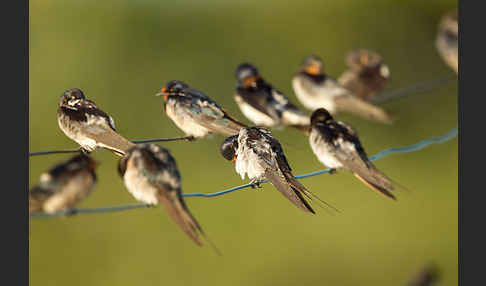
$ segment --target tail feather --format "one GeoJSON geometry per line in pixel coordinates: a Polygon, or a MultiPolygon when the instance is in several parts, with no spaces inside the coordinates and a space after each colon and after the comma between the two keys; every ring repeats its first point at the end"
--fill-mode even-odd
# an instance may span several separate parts
{"type": "Polygon", "coordinates": [[[372,189],[373,190],[391,199],[396,200],[396,197],[389,191],[393,190],[393,186],[386,186],[382,183],[381,186],[376,183],[372,182],[373,181],[369,179],[371,178],[366,178],[362,176],[357,173],[353,173],[355,177],[356,177],[366,185],[372,189]]]}
{"type": "Polygon", "coordinates": [[[390,124],[395,120],[394,116],[388,113],[381,108],[368,103],[357,97],[349,95],[336,98],[336,103],[338,111],[341,112],[341,111],[353,113],[363,118],[376,121],[383,123],[390,124]]]}
{"type": "Polygon", "coordinates": [[[284,178],[275,173],[275,171],[270,169],[265,172],[265,176],[272,184],[279,191],[291,202],[299,208],[306,212],[309,212],[315,214],[315,212],[309,204],[302,195],[298,186],[294,186],[290,183],[284,178]]]}
{"type": "Polygon", "coordinates": [[[173,201],[163,195],[159,195],[159,202],[163,205],[169,216],[182,230],[184,232],[199,246],[203,246],[199,238],[199,233],[203,234],[202,229],[194,218],[189,212],[182,204],[180,201],[176,200],[173,201]]]}
{"type": "Polygon", "coordinates": [[[94,136],[94,140],[102,147],[108,149],[112,151],[116,154],[120,156],[124,156],[127,151],[132,147],[136,145],[135,144],[126,139],[113,130],[108,130],[107,132],[94,136]]]}

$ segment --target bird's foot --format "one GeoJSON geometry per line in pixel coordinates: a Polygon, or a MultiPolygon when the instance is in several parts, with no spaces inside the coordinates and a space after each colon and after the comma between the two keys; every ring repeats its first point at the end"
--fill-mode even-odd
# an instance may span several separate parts
{"type": "Polygon", "coordinates": [[[186,139],[184,140],[191,142],[196,140],[197,139],[193,136],[188,136],[184,138],[186,139]]]}
{"type": "Polygon", "coordinates": [[[72,216],[77,214],[77,210],[75,209],[69,209],[65,211],[65,216],[68,217],[72,216]]]}
{"type": "Polygon", "coordinates": [[[262,188],[261,183],[263,182],[259,180],[252,180],[251,183],[251,188],[254,189],[258,188],[258,189],[262,188]]]}
{"type": "Polygon", "coordinates": [[[90,151],[89,150],[82,147],[80,147],[79,150],[80,152],[86,155],[88,155],[92,152],[90,151]]]}
{"type": "Polygon", "coordinates": [[[153,204],[146,204],[146,207],[149,208],[153,208],[157,205],[153,204]]]}
{"type": "Polygon", "coordinates": [[[338,173],[336,172],[338,171],[334,168],[331,168],[329,172],[331,175],[334,174],[338,173]]]}

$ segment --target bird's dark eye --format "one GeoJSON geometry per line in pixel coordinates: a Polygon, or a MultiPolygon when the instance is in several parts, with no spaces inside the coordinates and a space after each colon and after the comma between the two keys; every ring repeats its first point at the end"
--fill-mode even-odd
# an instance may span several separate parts
{"type": "Polygon", "coordinates": [[[225,159],[230,161],[233,160],[236,151],[238,147],[238,141],[237,143],[238,135],[234,135],[234,136],[229,137],[224,141],[222,143],[220,147],[220,151],[222,155],[225,159]]]}

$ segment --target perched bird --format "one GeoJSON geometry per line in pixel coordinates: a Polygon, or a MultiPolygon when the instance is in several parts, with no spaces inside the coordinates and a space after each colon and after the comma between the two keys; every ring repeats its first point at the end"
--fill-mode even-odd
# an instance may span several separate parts
{"type": "Polygon", "coordinates": [[[335,114],[341,112],[349,112],[366,119],[373,120],[384,123],[391,123],[393,119],[391,115],[379,107],[373,105],[352,94],[350,91],[338,84],[335,80],[328,76],[323,71],[321,58],[314,56],[309,56],[302,62],[300,71],[292,78],[292,85],[295,92],[296,96],[305,107],[312,110],[322,107],[327,109],[330,113],[335,114]]]}
{"type": "Polygon", "coordinates": [[[310,122],[309,116],[302,112],[294,105],[279,91],[266,82],[259,74],[257,68],[252,65],[247,63],[243,63],[237,67],[236,72],[237,86],[234,98],[242,112],[250,121],[259,126],[272,127],[291,126],[305,131],[308,129],[310,122]]]}
{"type": "Polygon", "coordinates": [[[436,41],[436,46],[438,50],[440,55],[447,65],[453,69],[458,74],[458,20],[457,9],[456,11],[450,12],[443,16],[440,22],[437,36],[436,41]]]}
{"type": "Polygon", "coordinates": [[[184,201],[182,196],[181,179],[175,160],[167,150],[155,144],[139,144],[128,150],[125,156],[120,159],[118,165],[118,171],[123,180],[128,191],[138,200],[150,205],[162,204],[169,216],[197,245],[203,246],[199,238],[199,234],[204,234],[199,224],[191,214],[184,201]]]}
{"type": "Polygon", "coordinates": [[[238,134],[240,129],[247,126],[241,123],[231,116],[213,100],[201,92],[190,87],[182,81],[172,80],[166,84],[156,96],[163,96],[165,112],[174,122],[177,126],[185,132],[188,137],[199,138],[204,137],[212,133],[228,136],[238,134]]]}
{"type": "Polygon", "coordinates": [[[54,213],[59,211],[70,210],[74,208],[76,204],[89,194],[93,188],[97,180],[95,172],[97,164],[94,160],[87,155],[83,154],[79,154],[66,161],[56,166],[40,176],[40,183],[30,190],[29,203],[29,212],[39,212],[54,213]]]}
{"type": "Polygon", "coordinates": [[[348,68],[338,79],[339,84],[349,90],[355,95],[364,100],[368,101],[385,88],[390,76],[390,72],[388,67],[384,62],[381,56],[374,52],[364,49],[352,51],[346,56],[346,63],[348,68]]]}
{"type": "Polygon", "coordinates": [[[311,116],[311,127],[309,139],[310,146],[320,162],[332,169],[332,173],[339,169],[345,169],[349,170],[360,180],[370,188],[390,198],[396,200],[395,196],[390,192],[394,190],[392,182],[389,178],[377,169],[369,160],[355,130],[343,122],[335,121],[327,110],[320,108],[313,112],[311,116]]]}
{"type": "Polygon", "coordinates": [[[244,180],[245,174],[258,186],[260,181],[266,179],[291,202],[299,208],[306,212],[316,213],[304,197],[311,199],[311,196],[323,201],[309,191],[299,182],[293,176],[289,165],[280,144],[272,135],[268,129],[260,127],[245,128],[240,130],[239,134],[229,137],[221,144],[220,151],[223,157],[228,160],[235,162],[235,170],[244,180]]]}
{"type": "Polygon", "coordinates": [[[122,157],[128,149],[135,145],[116,132],[113,119],[98,107],[93,101],[86,99],[82,91],[77,88],[66,90],[61,96],[57,113],[59,127],[68,137],[78,143],[84,151],[90,152],[98,148],[105,148],[122,157]]]}

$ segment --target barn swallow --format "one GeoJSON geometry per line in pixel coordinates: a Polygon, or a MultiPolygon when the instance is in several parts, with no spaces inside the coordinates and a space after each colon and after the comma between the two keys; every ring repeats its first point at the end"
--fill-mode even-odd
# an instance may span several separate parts
{"type": "Polygon", "coordinates": [[[228,136],[238,134],[239,130],[247,126],[231,116],[213,100],[206,95],[199,91],[189,87],[186,83],[176,80],[172,80],[155,95],[159,96],[163,96],[165,112],[174,122],[177,126],[185,132],[187,136],[195,138],[200,138],[212,133],[228,136]]]}
{"type": "Polygon", "coordinates": [[[199,238],[199,234],[204,235],[202,229],[190,212],[183,199],[181,185],[181,177],[177,167],[175,159],[171,155],[168,150],[155,144],[140,144],[129,149],[124,157],[120,158],[118,165],[118,171],[123,180],[128,191],[138,200],[150,205],[162,204],[169,216],[197,245],[203,246],[199,238]]]}
{"type": "Polygon", "coordinates": [[[436,41],[436,46],[438,50],[440,55],[447,65],[453,69],[458,74],[458,20],[457,9],[456,11],[450,12],[443,16],[440,22],[437,36],[436,41]]]}
{"type": "Polygon", "coordinates": [[[87,155],[83,154],[78,154],[67,161],[57,165],[45,173],[41,174],[39,184],[34,187],[30,190],[29,203],[29,212],[39,212],[54,213],[60,211],[73,209],[78,202],[79,202],[91,192],[97,180],[95,172],[97,164],[94,160],[87,155]]]}
{"type": "Polygon", "coordinates": [[[87,99],[81,90],[77,88],[66,90],[60,97],[59,106],[57,113],[59,127],[68,137],[76,142],[81,146],[83,150],[89,152],[93,151],[97,148],[105,148],[122,157],[127,150],[135,145],[116,132],[113,118],[97,107],[93,101],[87,99]]]}
{"type": "Polygon", "coordinates": [[[346,63],[348,68],[338,79],[339,84],[349,90],[355,95],[364,100],[369,101],[373,97],[384,89],[390,77],[390,72],[388,67],[384,62],[381,56],[374,52],[364,49],[352,51],[346,56],[346,63]]]}
{"type": "Polygon", "coordinates": [[[345,169],[349,170],[360,180],[367,186],[391,199],[396,200],[395,196],[391,192],[394,188],[390,179],[376,168],[369,160],[355,130],[343,122],[335,121],[331,115],[327,110],[320,108],[313,112],[311,116],[311,127],[309,141],[311,148],[319,161],[328,167],[334,172],[338,169],[345,169]]]}
{"type": "Polygon", "coordinates": [[[391,123],[393,119],[389,114],[382,109],[367,102],[356,96],[349,91],[323,72],[322,61],[318,56],[309,56],[302,62],[300,71],[292,78],[292,85],[296,96],[304,106],[312,111],[321,107],[326,108],[330,113],[335,114],[341,112],[349,112],[366,119],[373,120],[384,123],[391,123]]]}
{"type": "Polygon", "coordinates": [[[238,66],[235,74],[237,81],[237,87],[234,97],[243,114],[256,125],[268,127],[272,127],[291,126],[304,131],[308,130],[310,122],[309,116],[302,112],[285,97],[283,93],[274,88],[261,77],[256,67],[247,63],[243,63],[238,66]]]}
{"type": "Polygon", "coordinates": [[[235,163],[236,172],[244,179],[246,173],[251,182],[258,185],[262,180],[266,179],[291,202],[299,208],[306,212],[315,213],[315,212],[303,196],[311,200],[311,196],[327,204],[305,188],[301,183],[297,181],[293,175],[280,143],[274,138],[268,129],[260,127],[245,128],[240,130],[239,134],[227,138],[220,146],[220,152],[224,158],[235,163]]]}

